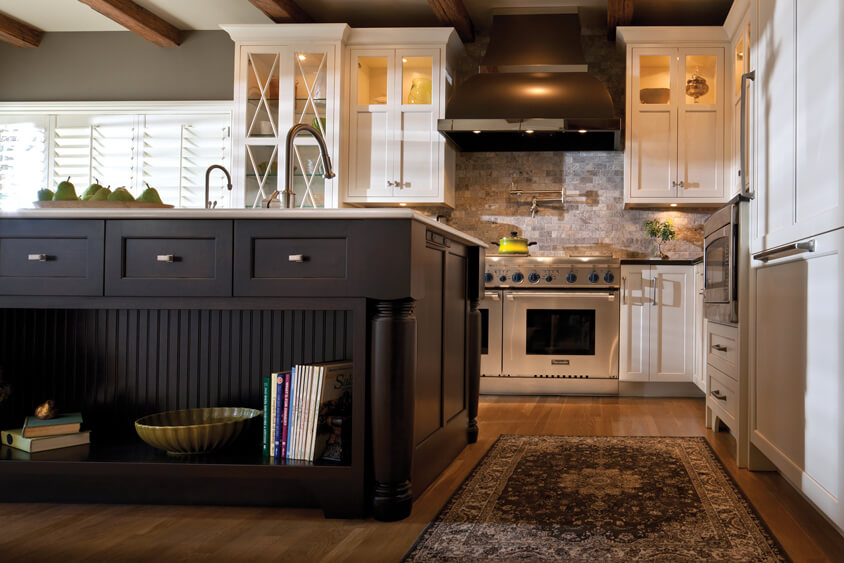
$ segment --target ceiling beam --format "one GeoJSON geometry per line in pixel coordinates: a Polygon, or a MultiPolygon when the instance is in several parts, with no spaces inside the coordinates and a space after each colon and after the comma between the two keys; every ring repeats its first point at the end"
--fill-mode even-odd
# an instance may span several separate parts
{"type": "Polygon", "coordinates": [[[276,23],[309,23],[313,22],[313,18],[306,12],[293,0],[249,0],[251,4],[258,8],[268,17],[276,23]]]}
{"type": "Polygon", "coordinates": [[[0,41],[6,42],[18,47],[37,47],[40,43],[44,32],[40,30],[2,13],[0,13],[0,41]]]}
{"type": "Polygon", "coordinates": [[[181,31],[171,24],[143,7],[130,0],[79,0],[79,1],[145,39],[163,47],[174,47],[181,44],[181,31]]]}
{"type": "Polygon", "coordinates": [[[634,8],[634,0],[608,0],[607,15],[607,36],[609,41],[616,41],[616,27],[629,25],[632,21],[634,8]]]}
{"type": "Polygon", "coordinates": [[[429,3],[436,17],[442,24],[454,27],[462,41],[465,43],[473,42],[475,38],[474,27],[468,12],[465,7],[462,0],[428,0],[429,3]]]}

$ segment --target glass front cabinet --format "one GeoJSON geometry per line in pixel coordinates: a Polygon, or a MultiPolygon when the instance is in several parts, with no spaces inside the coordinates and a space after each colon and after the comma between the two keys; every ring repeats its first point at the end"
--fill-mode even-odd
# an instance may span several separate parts
{"type": "Polygon", "coordinates": [[[288,132],[293,125],[303,122],[323,133],[334,169],[341,165],[339,124],[340,120],[340,65],[343,41],[350,28],[344,24],[271,24],[223,27],[236,43],[233,126],[233,184],[232,207],[257,207],[277,190],[285,190],[287,166],[292,166],[295,208],[339,207],[337,179],[326,180],[323,176],[325,166],[315,139],[308,132],[300,132],[293,140],[292,163],[285,162],[285,145],[288,132]]]}

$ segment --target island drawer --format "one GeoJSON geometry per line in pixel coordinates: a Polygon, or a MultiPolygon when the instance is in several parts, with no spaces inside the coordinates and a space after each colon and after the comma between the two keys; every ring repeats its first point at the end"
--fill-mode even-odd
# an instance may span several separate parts
{"type": "Polygon", "coordinates": [[[738,411],[738,402],[739,398],[736,389],[737,383],[731,378],[711,365],[707,367],[709,400],[710,404],[718,404],[724,411],[735,419],[738,411]]]}
{"type": "Polygon", "coordinates": [[[738,331],[737,327],[724,325],[713,322],[707,322],[707,337],[706,341],[707,351],[707,363],[714,366],[726,375],[737,381],[739,373],[738,364],[738,331]]]}
{"type": "Polygon", "coordinates": [[[106,239],[105,294],[113,296],[231,296],[232,234],[232,222],[223,220],[200,220],[180,221],[158,220],[118,220],[106,222],[106,239]]]}
{"type": "Polygon", "coordinates": [[[103,238],[104,222],[96,220],[63,220],[41,219],[35,220],[5,219],[0,222],[0,295],[53,295],[98,296],[103,294],[103,238]]]}
{"type": "Polygon", "coordinates": [[[316,230],[314,222],[290,221],[235,221],[234,295],[252,295],[277,296],[310,294],[314,292],[344,291],[348,277],[348,254],[349,234],[347,225],[338,222],[320,221],[316,230]]]}

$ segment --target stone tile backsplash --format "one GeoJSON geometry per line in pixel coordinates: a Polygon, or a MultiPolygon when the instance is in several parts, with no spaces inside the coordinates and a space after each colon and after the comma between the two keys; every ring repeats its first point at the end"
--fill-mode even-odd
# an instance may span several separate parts
{"type": "MultiPolygon", "coordinates": [[[[623,209],[623,152],[605,151],[579,152],[515,152],[459,153],[457,158],[455,208],[416,208],[427,215],[442,215],[445,223],[488,242],[497,240],[513,231],[538,244],[530,249],[533,255],[612,255],[619,258],[641,258],[653,255],[653,241],[644,232],[643,222],[654,217],[673,219],[677,232],[677,239],[663,244],[663,251],[675,259],[694,259],[702,254],[702,225],[711,210],[662,211],[623,209]],[[535,196],[540,200],[556,197],[556,202],[539,201],[535,216],[531,217],[530,208],[533,195],[514,195],[510,192],[518,190],[549,190],[549,194],[535,196]],[[559,193],[564,184],[567,192],[565,206],[559,202],[559,193]]],[[[496,247],[492,246],[488,252],[495,253],[496,247]]]]}

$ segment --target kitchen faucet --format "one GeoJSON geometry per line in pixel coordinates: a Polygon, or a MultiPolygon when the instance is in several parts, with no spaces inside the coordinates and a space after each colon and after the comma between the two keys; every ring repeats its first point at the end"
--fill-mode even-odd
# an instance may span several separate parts
{"type": "Polygon", "coordinates": [[[213,203],[209,199],[209,180],[211,171],[216,168],[220,169],[225,175],[227,179],[227,188],[230,192],[232,189],[231,176],[227,169],[221,165],[215,164],[208,167],[205,174],[205,203],[204,205],[206,209],[210,209],[216,207],[217,203],[216,199],[213,203]]]}
{"type": "Polygon", "coordinates": [[[317,141],[324,165],[325,170],[324,178],[329,179],[333,178],[335,175],[333,171],[326,144],[323,137],[318,130],[311,126],[303,123],[299,123],[292,126],[288,132],[286,139],[285,150],[285,165],[286,165],[284,190],[280,192],[276,190],[263,202],[265,207],[269,208],[274,200],[281,194],[282,196],[282,207],[287,208],[291,208],[295,207],[295,193],[292,188],[294,180],[293,171],[293,138],[301,131],[308,131],[317,141]]]}

